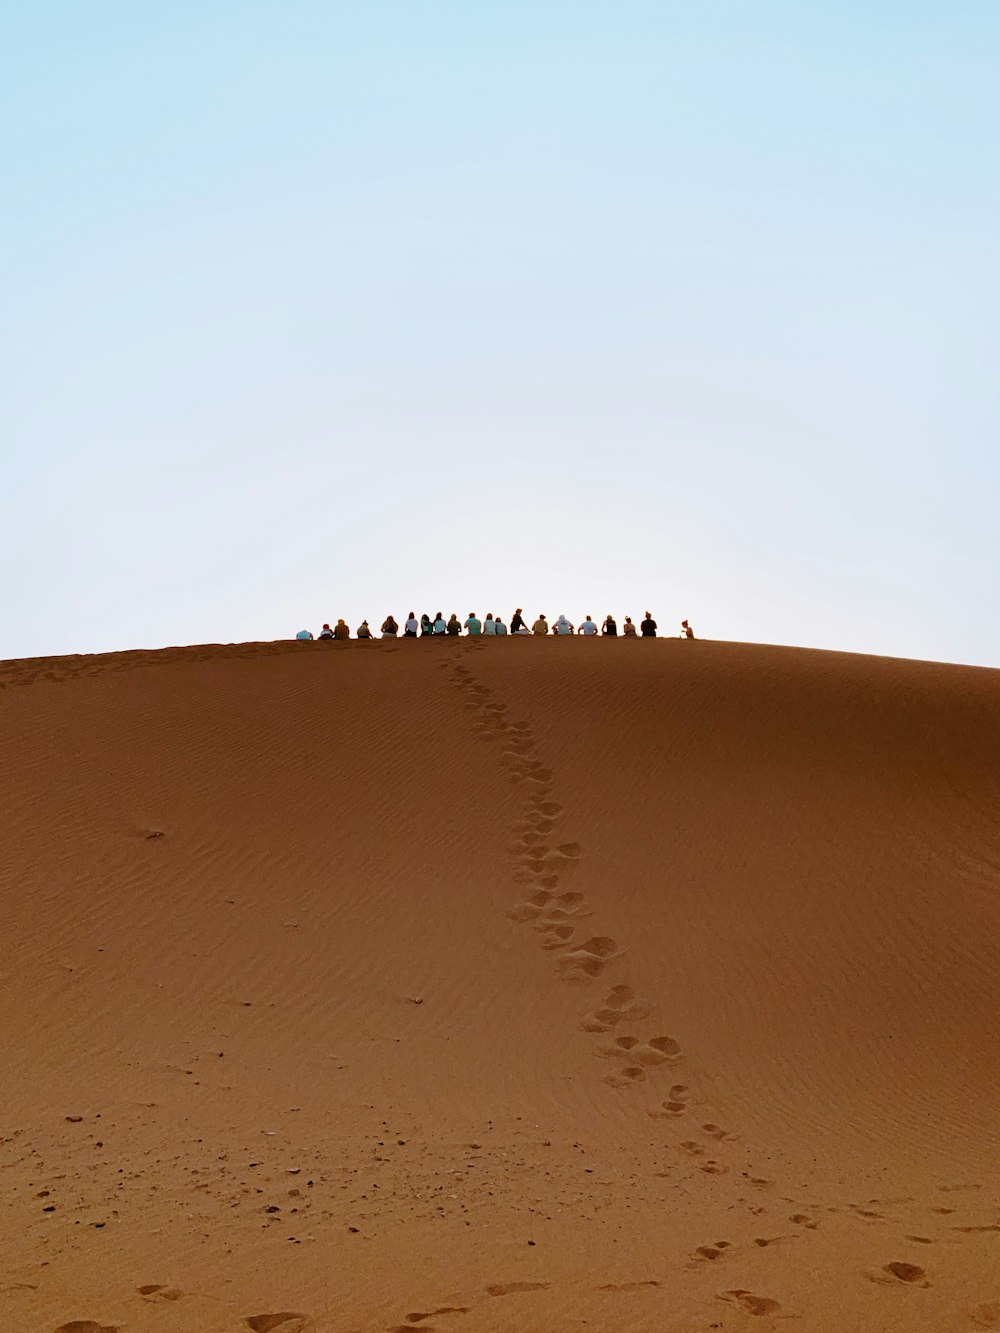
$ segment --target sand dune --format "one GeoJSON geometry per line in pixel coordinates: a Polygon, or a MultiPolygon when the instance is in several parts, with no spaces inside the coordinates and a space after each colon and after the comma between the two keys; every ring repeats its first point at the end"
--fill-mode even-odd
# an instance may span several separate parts
{"type": "Polygon", "coordinates": [[[737,644],[515,640],[218,646],[0,664],[3,961],[0,1003],[7,1043],[0,1153],[4,1189],[0,1328],[51,1333],[314,1333],[752,1329],[941,1331],[1000,1328],[1000,1024],[1000,675],[977,669],[737,644]]]}

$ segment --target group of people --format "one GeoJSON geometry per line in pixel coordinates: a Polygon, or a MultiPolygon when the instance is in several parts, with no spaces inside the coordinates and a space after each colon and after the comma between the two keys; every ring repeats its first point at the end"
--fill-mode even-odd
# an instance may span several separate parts
{"type": "MultiPolygon", "coordinates": [[[[540,614],[530,626],[524,618],[522,608],[517,608],[508,627],[499,616],[488,613],[482,622],[472,611],[463,624],[454,612],[446,621],[440,610],[433,618],[425,613],[418,618],[412,610],[401,627],[391,614],[382,623],[379,633],[383,639],[449,636],[458,637],[464,632],[469,636],[501,637],[510,634],[524,636],[571,635],[619,637],[619,625],[610,613],[599,627],[589,615],[576,627],[562,614],[550,626],[545,614],[540,614]]],[[[623,637],[658,637],[658,626],[650,611],[646,611],[645,616],[637,628],[630,616],[625,618],[620,631],[623,637]]],[[[345,640],[351,637],[350,627],[340,618],[333,627],[326,622],[318,636],[319,640],[345,640]]],[[[355,631],[358,640],[372,639],[376,636],[365,619],[355,631]]],[[[692,640],[695,636],[688,620],[683,620],[679,637],[692,640]]],[[[296,636],[298,640],[312,641],[314,636],[310,630],[300,630],[296,636]]]]}

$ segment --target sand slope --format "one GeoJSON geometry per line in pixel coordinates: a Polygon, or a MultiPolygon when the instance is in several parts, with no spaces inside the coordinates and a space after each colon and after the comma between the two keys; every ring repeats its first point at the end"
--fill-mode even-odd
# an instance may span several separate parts
{"type": "Polygon", "coordinates": [[[983,670],[747,645],[513,640],[210,647],[0,664],[3,1080],[0,1328],[141,1333],[347,1333],[370,1330],[743,1330],[792,1319],[802,1331],[1000,1329],[1000,1024],[1000,674],[983,670]]]}

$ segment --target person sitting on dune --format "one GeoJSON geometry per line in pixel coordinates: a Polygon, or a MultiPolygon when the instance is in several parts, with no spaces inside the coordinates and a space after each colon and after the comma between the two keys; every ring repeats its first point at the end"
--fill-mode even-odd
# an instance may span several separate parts
{"type": "Polygon", "coordinates": [[[304,629],[298,632],[296,636],[296,640],[301,641],[312,641],[314,637],[311,631],[304,629]]]}
{"type": "Polygon", "coordinates": [[[613,617],[609,614],[606,618],[602,628],[602,635],[612,637],[616,637],[618,634],[617,624],[613,617]]]}
{"type": "Polygon", "coordinates": [[[456,614],[452,613],[447,625],[447,633],[451,636],[457,636],[461,634],[461,624],[456,614]]]}
{"type": "Polygon", "coordinates": [[[420,629],[421,637],[430,636],[433,634],[433,622],[427,613],[422,613],[420,623],[420,629]]]}
{"type": "Polygon", "coordinates": [[[524,623],[522,612],[522,608],[517,608],[510,623],[510,631],[515,634],[519,633],[524,623]]]}
{"type": "Polygon", "coordinates": [[[436,615],[433,624],[433,634],[436,636],[442,636],[446,634],[447,630],[447,625],[440,610],[436,615]]]}
{"type": "Polygon", "coordinates": [[[591,616],[587,615],[584,621],[580,625],[577,631],[577,635],[591,636],[597,634],[597,626],[592,620],[591,616]]]}
{"type": "Polygon", "coordinates": [[[557,618],[553,628],[554,634],[562,636],[574,634],[574,627],[570,621],[561,613],[557,618]]]}
{"type": "Polygon", "coordinates": [[[404,628],[404,637],[408,637],[413,638],[417,637],[419,627],[419,623],[416,618],[415,613],[411,611],[408,616],[404,628]]]}
{"type": "Polygon", "coordinates": [[[371,640],[373,636],[367,620],[363,620],[362,624],[358,628],[356,636],[359,640],[364,639],[371,640]]]}
{"type": "Polygon", "coordinates": [[[398,625],[391,614],[390,614],[383,623],[381,630],[383,638],[396,638],[398,633],[398,625]]]}
{"type": "Polygon", "coordinates": [[[482,630],[482,624],[476,616],[474,612],[470,612],[469,616],[465,623],[465,627],[469,635],[474,637],[480,635],[482,630]]]}
{"type": "Polygon", "coordinates": [[[328,623],[324,623],[320,635],[318,636],[320,640],[329,640],[333,639],[334,635],[333,631],[328,623]]]}
{"type": "Polygon", "coordinates": [[[334,638],[337,640],[346,640],[350,638],[350,633],[349,628],[345,621],[341,617],[338,621],[334,631],[334,638]]]}
{"type": "Polygon", "coordinates": [[[684,619],[681,623],[681,638],[694,639],[695,637],[693,630],[690,625],[688,620],[684,619]]]}
{"type": "Polygon", "coordinates": [[[508,629],[506,625],[499,616],[494,621],[496,636],[506,636],[508,633],[508,629]]]}
{"type": "Polygon", "coordinates": [[[532,626],[532,633],[536,635],[547,635],[549,632],[549,626],[544,613],[540,613],[538,618],[532,626]]]}
{"type": "Polygon", "coordinates": [[[657,637],[657,623],[652,617],[651,612],[647,610],[640,627],[642,637],[657,637]]]}
{"type": "Polygon", "coordinates": [[[637,637],[637,632],[636,627],[630,617],[626,616],[623,627],[623,634],[627,637],[637,637]]]}
{"type": "Polygon", "coordinates": [[[487,613],[483,626],[483,634],[486,636],[495,636],[496,632],[496,625],[492,613],[487,613]]]}

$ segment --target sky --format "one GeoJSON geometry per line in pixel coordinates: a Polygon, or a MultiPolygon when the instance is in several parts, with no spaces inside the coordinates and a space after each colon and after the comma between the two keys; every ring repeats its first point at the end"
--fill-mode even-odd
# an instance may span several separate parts
{"type": "Polygon", "coordinates": [[[699,635],[1000,666],[1000,444],[998,430],[1000,172],[1000,7],[992,0],[683,0],[93,0],[0,0],[0,120],[4,205],[0,212],[0,554],[6,574],[0,658],[288,637],[329,620],[438,612],[655,615],[666,633],[688,616],[699,635]]]}

